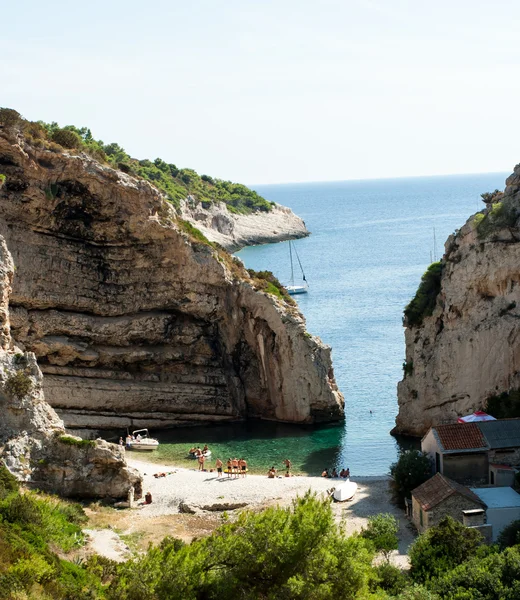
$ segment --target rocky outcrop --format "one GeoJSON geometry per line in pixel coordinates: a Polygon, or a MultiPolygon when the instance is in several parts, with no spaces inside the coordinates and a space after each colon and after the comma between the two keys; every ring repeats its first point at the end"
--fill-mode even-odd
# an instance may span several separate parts
{"type": "Polygon", "coordinates": [[[214,203],[206,205],[196,202],[194,198],[189,197],[181,203],[181,214],[182,218],[191,222],[210,240],[218,243],[225,248],[233,252],[245,246],[271,243],[309,236],[308,231],[303,220],[292,212],[289,208],[275,204],[269,212],[256,211],[250,214],[235,214],[230,212],[225,203],[214,203]]]}
{"type": "Polygon", "coordinates": [[[520,164],[507,180],[504,193],[489,195],[487,207],[482,213],[472,216],[462,228],[446,242],[442,266],[441,289],[432,315],[424,318],[422,325],[406,328],[406,375],[398,386],[399,413],[396,422],[395,432],[413,435],[423,435],[431,425],[455,421],[458,416],[470,413],[477,409],[485,409],[488,398],[520,387],[520,234],[518,218],[520,211],[520,164]]]}
{"type": "Polygon", "coordinates": [[[50,152],[29,146],[22,139],[10,140],[0,134],[0,172],[7,176],[0,194],[0,232],[5,236],[17,269],[10,303],[13,336],[24,349],[35,353],[44,376],[43,384],[47,400],[71,428],[158,427],[234,420],[255,417],[302,423],[336,420],[343,417],[343,398],[336,388],[328,347],[305,332],[305,321],[297,309],[269,294],[257,291],[247,272],[226,253],[196,239],[157,190],[147,182],[109,168],[88,157],[50,152]]]}
{"type": "Polygon", "coordinates": [[[13,264],[4,240],[0,236],[0,317],[1,321],[0,354],[0,444],[4,444],[0,454],[6,465],[18,478],[41,489],[56,492],[64,496],[113,498],[126,497],[129,487],[133,486],[138,498],[141,494],[141,477],[135,469],[127,468],[122,447],[102,441],[85,441],[80,438],[66,435],[63,422],[45,400],[42,389],[42,376],[33,353],[23,352],[13,344],[9,334],[9,321],[8,302],[13,273],[13,264]]]}

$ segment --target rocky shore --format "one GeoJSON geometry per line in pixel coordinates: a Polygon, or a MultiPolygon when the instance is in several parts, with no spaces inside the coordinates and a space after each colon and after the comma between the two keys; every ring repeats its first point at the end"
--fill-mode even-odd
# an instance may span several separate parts
{"type": "Polygon", "coordinates": [[[307,229],[303,220],[286,207],[274,204],[269,212],[258,211],[248,214],[237,214],[230,212],[224,203],[212,204],[206,207],[190,198],[181,203],[181,217],[191,222],[210,240],[218,243],[229,251],[234,252],[245,246],[279,242],[308,236],[310,232],[307,229]]]}

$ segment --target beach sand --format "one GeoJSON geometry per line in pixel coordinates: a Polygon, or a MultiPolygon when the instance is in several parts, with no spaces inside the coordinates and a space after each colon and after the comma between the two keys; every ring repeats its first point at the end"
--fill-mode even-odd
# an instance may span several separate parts
{"type": "MultiPolygon", "coordinates": [[[[281,470],[282,477],[272,479],[259,475],[250,475],[239,479],[228,478],[226,474],[217,479],[217,472],[199,472],[195,470],[156,464],[130,458],[126,462],[144,475],[143,493],[150,492],[154,501],[147,506],[140,501],[136,510],[119,511],[122,519],[112,518],[126,534],[142,533],[145,542],[156,541],[167,535],[174,535],[188,541],[194,537],[210,534],[221,522],[221,512],[210,512],[201,508],[217,504],[246,504],[246,508],[255,510],[274,505],[286,506],[310,489],[325,497],[327,489],[337,486],[343,480],[304,476],[285,477],[281,470]],[[178,507],[182,503],[194,510],[196,514],[181,514],[178,507]],[[155,478],[154,473],[172,473],[160,478],[155,478]]],[[[389,477],[357,477],[350,478],[358,484],[358,489],[353,499],[345,503],[331,503],[337,521],[344,520],[347,535],[359,531],[366,526],[369,517],[381,513],[391,513],[398,519],[400,544],[392,559],[395,564],[405,568],[408,564],[406,553],[414,535],[403,512],[391,502],[388,486],[389,477]]]]}

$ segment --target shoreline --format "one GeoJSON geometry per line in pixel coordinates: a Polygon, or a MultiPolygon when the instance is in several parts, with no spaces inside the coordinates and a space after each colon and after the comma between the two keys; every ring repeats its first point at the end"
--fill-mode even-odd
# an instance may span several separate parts
{"type": "MultiPolygon", "coordinates": [[[[129,466],[134,466],[129,463],[134,462],[160,467],[159,472],[173,469],[187,471],[198,471],[198,464],[196,459],[185,459],[181,462],[174,460],[168,460],[168,458],[163,456],[155,458],[152,452],[147,454],[143,452],[125,450],[125,457],[129,466]]],[[[322,478],[321,475],[314,474],[292,468],[290,473],[295,477],[304,477],[312,479],[323,479],[327,481],[335,481],[339,482],[344,480],[337,478],[322,478]]],[[[354,475],[356,480],[367,480],[371,481],[390,480],[390,475],[387,473],[376,475],[354,475]]],[[[248,466],[248,476],[253,476],[266,477],[267,470],[248,466]]],[[[204,472],[208,474],[217,474],[214,465],[216,459],[212,457],[208,462],[209,464],[204,472]]],[[[281,466],[277,470],[279,474],[285,475],[285,468],[281,466]]]]}

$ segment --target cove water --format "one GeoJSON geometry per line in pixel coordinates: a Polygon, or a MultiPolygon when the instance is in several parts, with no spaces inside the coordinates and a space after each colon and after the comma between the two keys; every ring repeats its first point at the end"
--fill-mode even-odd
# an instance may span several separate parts
{"type": "MultiPolygon", "coordinates": [[[[336,381],[346,400],[346,421],[338,425],[309,428],[268,423],[252,423],[170,431],[158,437],[164,442],[156,459],[177,461],[186,455],[187,445],[208,443],[213,452],[212,458],[245,455],[254,471],[266,471],[273,463],[278,469],[286,456],[292,460],[296,470],[318,475],[326,467],[349,467],[353,475],[384,475],[398,454],[398,441],[390,435],[397,412],[396,384],[401,378],[405,352],[402,319],[403,308],[414,295],[422,275],[430,262],[441,258],[447,236],[463,225],[470,215],[484,208],[479,194],[503,187],[506,173],[490,174],[277,185],[251,186],[267,199],[289,207],[304,220],[312,236],[292,242],[302,262],[310,292],[295,297],[307,322],[307,329],[331,346],[336,381]]],[[[237,253],[248,268],[273,271],[282,283],[290,283],[290,263],[288,242],[246,248],[237,253]]],[[[296,284],[301,282],[301,272],[295,259],[294,263],[296,284]]]]}

